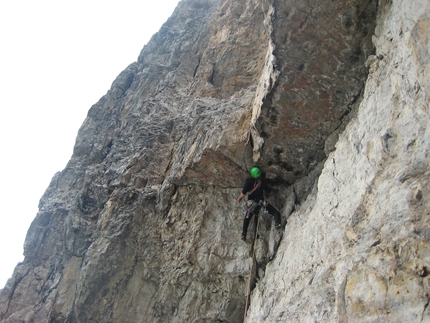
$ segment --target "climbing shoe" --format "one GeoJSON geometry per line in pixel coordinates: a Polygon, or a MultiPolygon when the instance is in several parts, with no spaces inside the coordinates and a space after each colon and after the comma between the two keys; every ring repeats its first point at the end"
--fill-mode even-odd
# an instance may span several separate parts
{"type": "Polygon", "coordinates": [[[241,238],[244,242],[246,239],[246,235],[244,234],[243,235],[242,233],[241,238]]]}
{"type": "Polygon", "coordinates": [[[281,223],[279,223],[275,225],[276,229],[281,229],[282,227],[281,223]]]}

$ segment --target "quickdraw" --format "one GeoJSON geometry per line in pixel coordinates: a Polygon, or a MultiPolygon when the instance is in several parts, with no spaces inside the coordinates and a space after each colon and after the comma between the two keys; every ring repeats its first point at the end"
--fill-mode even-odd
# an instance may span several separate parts
{"type": "Polygon", "coordinates": [[[261,206],[261,207],[260,211],[267,215],[268,211],[266,207],[267,207],[268,203],[266,200],[262,200],[258,201],[254,200],[248,200],[245,205],[245,216],[246,218],[250,218],[253,211],[259,206],[261,206]]]}

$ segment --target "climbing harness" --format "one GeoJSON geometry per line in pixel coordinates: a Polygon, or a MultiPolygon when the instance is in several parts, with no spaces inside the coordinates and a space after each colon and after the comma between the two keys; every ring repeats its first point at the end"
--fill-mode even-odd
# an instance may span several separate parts
{"type": "Polygon", "coordinates": [[[257,201],[253,200],[248,200],[245,205],[245,216],[246,218],[250,218],[251,217],[252,213],[259,204],[257,201]]]}
{"type": "Polygon", "coordinates": [[[261,207],[259,211],[263,213],[264,214],[268,214],[267,205],[268,205],[268,201],[264,200],[257,201],[255,200],[248,200],[245,205],[245,216],[246,218],[250,218],[253,211],[259,206],[261,207]]]}

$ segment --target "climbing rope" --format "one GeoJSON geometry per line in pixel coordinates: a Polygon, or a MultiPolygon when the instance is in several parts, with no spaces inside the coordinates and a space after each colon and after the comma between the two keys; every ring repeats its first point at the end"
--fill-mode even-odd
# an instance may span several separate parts
{"type": "Polygon", "coordinates": [[[248,282],[246,298],[245,310],[243,323],[246,323],[248,307],[249,307],[250,297],[252,284],[255,277],[254,271],[256,270],[256,263],[257,265],[255,254],[255,245],[258,235],[258,230],[260,218],[259,215],[259,211],[257,215],[256,213],[256,224],[254,232],[254,236],[252,244],[252,263],[248,282]]]}
{"type": "MultiPolygon", "coordinates": [[[[243,323],[246,323],[247,315],[247,311],[249,306],[252,284],[254,280],[256,275],[254,272],[257,264],[255,254],[255,247],[256,241],[258,234],[259,220],[260,222],[259,211],[256,215],[256,221],[255,219],[256,225],[254,231],[254,236],[252,244],[252,263],[249,277],[248,282],[246,297],[246,301],[244,315],[243,323]]],[[[255,122],[250,125],[246,139],[245,148],[251,143],[252,129],[257,130],[255,126],[255,122]]],[[[245,149],[244,160],[246,168],[248,168],[246,161],[246,148],[245,149]]]]}

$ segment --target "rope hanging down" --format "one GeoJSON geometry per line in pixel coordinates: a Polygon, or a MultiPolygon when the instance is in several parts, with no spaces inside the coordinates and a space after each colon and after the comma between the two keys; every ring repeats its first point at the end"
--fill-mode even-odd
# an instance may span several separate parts
{"type": "Polygon", "coordinates": [[[243,323],[246,323],[247,317],[247,313],[249,305],[252,286],[252,284],[255,278],[256,274],[256,273],[253,272],[256,271],[256,265],[257,265],[255,253],[255,245],[258,235],[259,220],[260,220],[259,214],[256,214],[256,221],[255,219],[256,224],[254,234],[254,238],[252,244],[252,263],[248,282],[245,307],[244,318],[243,323]]]}

